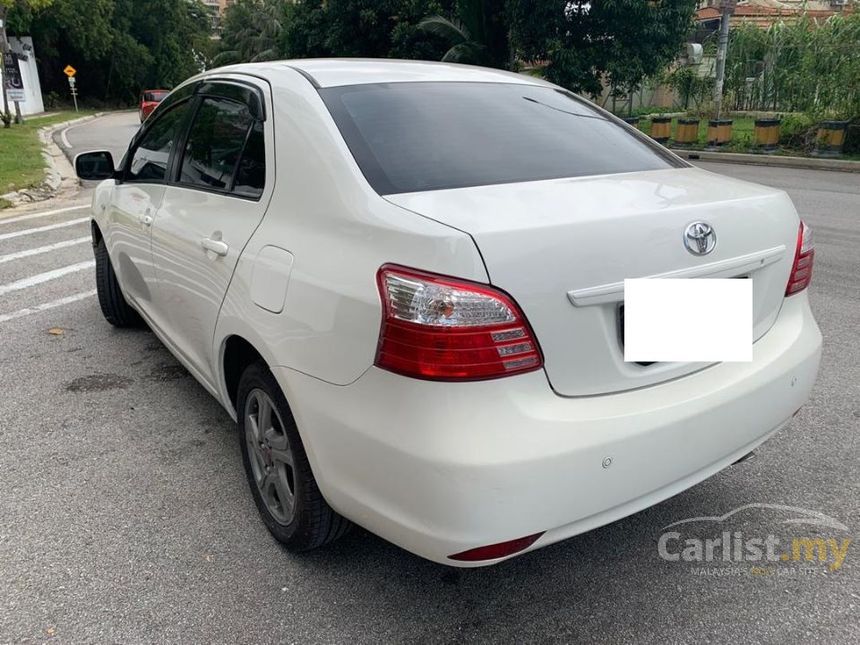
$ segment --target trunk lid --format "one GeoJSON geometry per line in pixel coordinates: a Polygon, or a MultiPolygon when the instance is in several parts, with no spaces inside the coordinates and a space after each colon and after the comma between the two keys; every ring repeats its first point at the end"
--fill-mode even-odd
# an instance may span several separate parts
{"type": "Polygon", "coordinates": [[[754,340],[766,334],[779,313],[795,250],[799,220],[790,199],[781,191],[735,180],[694,168],[687,168],[443,190],[385,196],[390,202],[472,235],[483,257],[491,283],[512,295],[528,317],[543,351],[547,375],[554,390],[564,396],[595,395],[646,386],[688,374],[707,365],[700,363],[661,363],[646,365],[624,362],[621,329],[624,278],[649,277],[703,278],[708,277],[746,277],[753,280],[754,340]],[[712,225],[717,238],[716,248],[706,256],[696,256],[687,251],[682,238],[687,225],[700,219],[712,225]]]}

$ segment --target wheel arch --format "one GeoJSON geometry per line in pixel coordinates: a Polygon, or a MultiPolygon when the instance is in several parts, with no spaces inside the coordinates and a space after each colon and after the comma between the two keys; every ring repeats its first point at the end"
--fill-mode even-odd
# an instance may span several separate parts
{"type": "Polygon", "coordinates": [[[234,412],[238,415],[237,402],[239,381],[243,372],[247,367],[256,362],[261,362],[267,365],[269,364],[258,349],[248,340],[236,333],[225,338],[222,345],[221,366],[222,379],[227,398],[234,412]]]}
{"type": "Polygon", "coordinates": [[[91,232],[92,246],[95,247],[103,240],[103,235],[99,226],[95,219],[92,219],[90,223],[91,232]]]}

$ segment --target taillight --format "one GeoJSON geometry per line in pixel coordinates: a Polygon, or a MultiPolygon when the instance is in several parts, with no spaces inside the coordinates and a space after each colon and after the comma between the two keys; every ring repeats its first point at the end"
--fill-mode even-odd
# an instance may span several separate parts
{"type": "Polygon", "coordinates": [[[803,290],[809,285],[812,273],[814,254],[814,248],[812,230],[801,220],[796,247],[796,251],[792,268],[784,295],[789,296],[803,290]]]}
{"type": "Polygon", "coordinates": [[[375,365],[403,375],[434,380],[477,380],[495,378],[539,369],[543,362],[537,342],[524,316],[514,301],[506,294],[489,286],[386,264],[377,273],[378,286],[383,305],[383,316],[375,365]]]}

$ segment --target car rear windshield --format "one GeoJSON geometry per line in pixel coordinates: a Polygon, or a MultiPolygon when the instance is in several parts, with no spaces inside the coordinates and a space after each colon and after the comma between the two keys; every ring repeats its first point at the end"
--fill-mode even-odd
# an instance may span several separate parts
{"type": "Polygon", "coordinates": [[[413,82],[346,86],[320,89],[321,95],[367,180],[380,195],[669,168],[678,163],[571,93],[549,87],[518,84],[443,82],[413,82]]]}
{"type": "Polygon", "coordinates": [[[160,102],[166,97],[169,92],[167,91],[149,91],[144,93],[144,100],[150,102],[160,102]]]}

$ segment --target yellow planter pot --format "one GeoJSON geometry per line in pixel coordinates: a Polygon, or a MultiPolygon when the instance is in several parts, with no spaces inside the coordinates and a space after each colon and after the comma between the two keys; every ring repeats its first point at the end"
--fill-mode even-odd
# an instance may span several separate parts
{"type": "Polygon", "coordinates": [[[695,118],[678,118],[675,139],[675,144],[682,146],[692,146],[698,142],[699,123],[699,119],[695,118]]]}
{"type": "Polygon", "coordinates": [[[657,142],[665,145],[668,142],[671,135],[671,117],[653,117],[651,121],[651,132],[650,136],[657,142]]]}
{"type": "Polygon", "coordinates": [[[776,150],[779,144],[780,126],[781,120],[776,118],[768,118],[764,119],[755,119],[754,135],[755,145],[758,151],[765,152],[772,152],[776,150]]]}
{"type": "Polygon", "coordinates": [[[708,121],[707,140],[707,147],[715,149],[725,146],[731,142],[732,134],[733,120],[729,119],[713,119],[708,121]]]}
{"type": "Polygon", "coordinates": [[[817,146],[814,154],[821,156],[837,156],[841,154],[845,139],[849,122],[847,121],[823,121],[819,126],[817,133],[817,146]]]}

